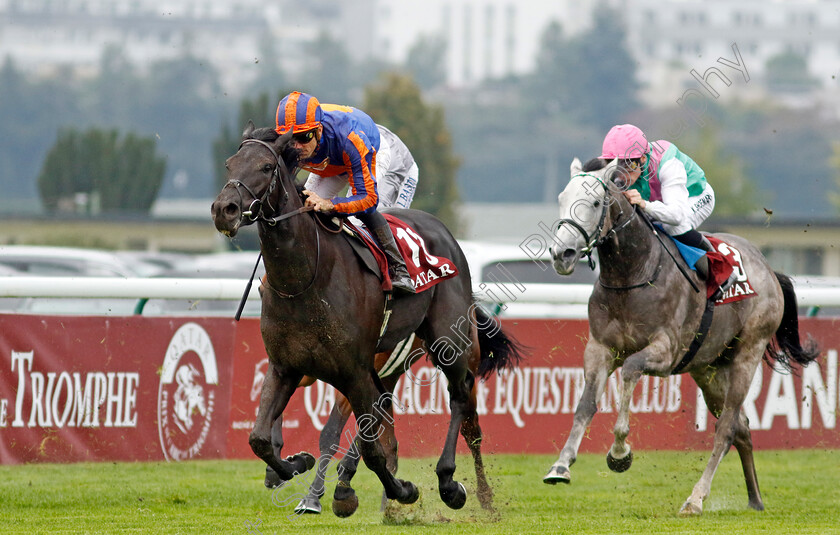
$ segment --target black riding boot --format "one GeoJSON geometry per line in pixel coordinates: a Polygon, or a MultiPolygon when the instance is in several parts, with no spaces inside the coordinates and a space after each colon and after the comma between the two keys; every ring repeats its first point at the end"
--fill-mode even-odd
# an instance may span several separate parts
{"type": "Polygon", "coordinates": [[[378,212],[372,212],[374,213],[357,216],[367,227],[375,237],[386,256],[389,265],[393,273],[391,278],[392,286],[397,289],[410,293],[415,293],[415,289],[405,263],[399,252],[397,245],[386,219],[378,212]]]}

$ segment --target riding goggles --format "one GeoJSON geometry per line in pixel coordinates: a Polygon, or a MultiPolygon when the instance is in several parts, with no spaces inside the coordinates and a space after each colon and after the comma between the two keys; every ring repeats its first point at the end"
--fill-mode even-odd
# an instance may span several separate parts
{"type": "Polygon", "coordinates": [[[638,169],[642,166],[641,159],[637,158],[638,159],[629,159],[623,160],[622,164],[622,168],[623,168],[632,172],[638,169]]]}
{"type": "Polygon", "coordinates": [[[315,135],[315,130],[308,130],[310,131],[295,134],[292,136],[293,140],[302,145],[308,143],[312,140],[315,135]]]}

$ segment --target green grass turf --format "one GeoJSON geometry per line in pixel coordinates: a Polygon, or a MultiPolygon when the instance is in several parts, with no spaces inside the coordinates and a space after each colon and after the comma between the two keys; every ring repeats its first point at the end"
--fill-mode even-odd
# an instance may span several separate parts
{"type": "Polygon", "coordinates": [[[401,459],[399,475],[416,483],[423,493],[417,505],[394,507],[388,516],[379,511],[381,486],[373,474],[362,466],[353,483],[361,500],[358,512],[346,520],[331,514],[331,483],[323,500],[324,514],[295,517],[291,510],[301,487],[292,484],[273,493],[262,486],[263,465],[258,461],[199,461],[180,463],[37,464],[0,467],[0,533],[296,533],[317,534],[426,533],[645,533],[819,534],[840,533],[840,450],[756,451],[756,460],[766,511],[760,513],[748,509],[740,463],[734,451],[723,460],[700,518],[680,518],[677,513],[706,464],[708,452],[636,452],[633,468],[622,474],[610,473],[601,455],[582,455],[572,469],[572,485],[547,486],[540,481],[555,457],[551,456],[488,455],[484,458],[495,494],[495,512],[489,513],[479,508],[474,493],[475,480],[470,457],[459,457],[457,475],[469,490],[467,505],[460,511],[449,510],[439,499],[433,468],[437,459],[401,459]],[[290,505],[280,508],[274,503],[288,501],[290,505]]]}

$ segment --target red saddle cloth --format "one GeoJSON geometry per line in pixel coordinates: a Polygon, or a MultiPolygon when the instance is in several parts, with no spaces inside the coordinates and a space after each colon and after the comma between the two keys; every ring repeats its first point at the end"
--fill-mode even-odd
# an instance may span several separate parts
{"type": "MultiPolygon", "coordinates": [[[[450,260],[444,257],[431,255],[426,248],[424,240],[416,231],[403,221],[389,214],[383,214],[388,222],[417,293],[421,292],[448,278],[456,276],[458,272],[457,266],[450,260]]],[[[365,228],[360,228],[345,220],[345,225],[352,229],[372,252],[382,275],[382,289],[389,292],[392,288],[386,257],[376,242],[365,228]]]]}
{"type": "Polygon", "coordinates": [[[716,251],[706,253],[709,263],[710,276],[707,282],[707,299],[711,297],[720,286],[735,271],[739,276],[730,288],[715,304],[719,305],[731,303],[757,295],[756,291],[752,288],[742,262],[740,251],[723,241],[709,234],[705,234],[716,251]]]}

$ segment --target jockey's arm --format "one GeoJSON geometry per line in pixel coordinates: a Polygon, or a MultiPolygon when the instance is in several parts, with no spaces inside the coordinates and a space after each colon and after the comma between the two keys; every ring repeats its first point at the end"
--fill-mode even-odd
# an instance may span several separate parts
{"type": "Polygon", "coordinates": [[[374,210],[378,203],[378,196],[374,171],[374,157],[375,151],[367,137],[356,132],[352,132],[345,141],[344,159],[351,188],[350,195],[346,197],[337,197],[332,200],[335,211],[350,215],[361,213],[368,213],[374,210]]]}
{"type": "Polygon", "coordinates": [[[669,225],[678,226],[688,217],[689,205],[689,195],[687,187],[687,174],[683,163],[676,159],[671,159],[663,164],[659,171],[662,199],[661,201],[645,202],[644,212],[656,220],[669,225]]]}

